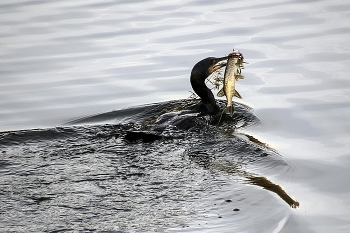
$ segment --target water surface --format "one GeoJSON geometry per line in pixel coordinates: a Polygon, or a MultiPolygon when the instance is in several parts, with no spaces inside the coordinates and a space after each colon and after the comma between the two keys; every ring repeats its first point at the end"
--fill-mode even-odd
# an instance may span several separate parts
{"type": "Polygon", "coordinates": [[[350,5],[345,1],[237,1],[230,3],[226,1],[175,1],[169,2],[147,1],[106,1],[102,3],[94,0],[85,2],[73,1],[3,1],[0,5],[1,17],[0,84],[0,129],[2,136],[0,169],[1,177],[1,224],[6,231],[29,232],[48,231],[116,231],[136,232],[144,231],[204,232],[348,232],[350,228],[349,173],[349,101],[350,5]],[[187,98],[190,90],[189,75],[194,63],[206,57],[227,55],[233,48],[240,49],[248,63],[243,71],[245,79],[238,82],[237,89],[243,97],[240,101],[251,108],[259,123],[236,128],[229,138],[202,138],[199,133],[186,136],[199,137],[200,143],[196,146],[196,139],[174,139],[147,143],[127,144],[116,136],[104,140],[92,137],[99,132],[103,135],[120,134],[130,119],[135,123],[131,129],[137,130],[138,113],[148,109],[149,103],[161,106],[169,101],[187,98]],[[300,203],[299,208],[293,209],[274,193],[255,185],[246,184],[242,176],[204,167],[188,151],[205,151],[207,155],[229,156],[239,142],[236,135],[250,135],[269,146],[267,159],[257,161],[249,151],[257,145],[244,138],[249,148],[242,154],[247,156],[243,161],[231,156],[228,160],[242,167],[242,171],[264,177],[279,186],[300,203]],[[169,184],[151,183],[138,169],[156,179],[167,177],[169,184]],[[139,168],[147,158],[152,160],[145,171],[139,168]],[[127,169],[127,180],[117,172],[116,168],[127,169]],[[155,193],[162,193],[174,197],[154,199],[155,193]],[[54,133],[56,126],[63,126],[63,135],[54,133]],[[221,154],[212,150],[221,146],[225,148],[221,154]],[[8,135],[16,135],[12,143],[8,143],[8,135]],[[132,161],[137,154],[142,161],[132,161]],[[144,197],[134,197],[139,191],[144,197]],[[74,121],[80,126],[65,123],[74,121]],[[224,143],[231,140],[234,146],[224,143]],[[173,170],[166,168],[173,163],[173,170]],[[129,117],[127,122],[121,115],[129,117]]]}

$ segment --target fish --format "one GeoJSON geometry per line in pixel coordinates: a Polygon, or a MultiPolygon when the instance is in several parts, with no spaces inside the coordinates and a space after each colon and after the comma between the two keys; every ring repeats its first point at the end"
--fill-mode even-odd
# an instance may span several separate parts
{"type": "Polygon", "coordinates": [[[224,75],[223,88],[218,92],[217,96],[221,97],[225,95],[226,96],[227,104],[225,108],[222,113],[226,112],[232,116],[234,112],[234,108],[232,102],[233,95],[239,98],[242,98],[240,94],[235,90],[235,82],[239,79],[245,78],[241,75],[241,70],[244,58],[242,54],[237,50],[234,50],[230,55],[229,53],[229,57],[227,61],[224,75]]]}

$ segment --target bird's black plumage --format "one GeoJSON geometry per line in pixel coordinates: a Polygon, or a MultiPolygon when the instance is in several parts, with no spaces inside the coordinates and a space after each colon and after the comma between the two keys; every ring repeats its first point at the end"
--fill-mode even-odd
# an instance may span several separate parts
{"type": "Polygon", "coordinates": [[[219,62],[228,59],[228,56],[224,57],[218,58],[213,57],[209,57],[202,60],[195,64],[191,72],[190,80],[191,84],[192,87],[194,91],[201,99],[201,103],[205,106],[207,111],[209,114],[213,114],[218,110],[213,93],[212,92],[205,84],[205,80],[214,70],[215,72],[214,66],[219,62]]]}

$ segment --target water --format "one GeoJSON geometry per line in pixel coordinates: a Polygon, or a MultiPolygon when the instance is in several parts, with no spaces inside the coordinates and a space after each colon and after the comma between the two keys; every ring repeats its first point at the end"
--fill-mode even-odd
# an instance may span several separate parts
{"type": "Polygon", "coordinates": [[[1,139],[0,182],[1,190],[0,224],[4,232],[104,231],[144,232],[348,232],[350,228],[349,173],[349,84],[349,29],[350,5],[345,1],[253,1],[200,1],[145,2],[113,1],[101,3],[97,1],[2,1],[0,5],[1,17],[0,84],[0,123],[1,139]],[[141,122],[147,120],[143,113],[159,113],[153,106],[172,107],[167,101],[188,98],[190,89],[189,76],[193,64],[206,57],[227,55],[233,48],[240,49],[248,63],[243,71],[245,79],[238,82],[237,89],[243,97],[240,102],[252,108],[255,118],[244,118],[251,115],[249,108],[243,108],[239,120],[228,125],[232,128],[242,120],[249,123],[233,132],[207,128],[208,137],[202,136],[200,129],[187,134],[182,131],[164,131],[171,139],[161,139],[150,143],[124,142],[125,130],[142,130],[141,122]],[[299,208],[293,209],[275,193],[248,182],[250,177],[263,177],[282,188],[291,197],[300,203],[299,208]],[[244,135],[252,136],[264,144],[257,144],[244,135]],[[236,153],[237,144],[246,149],[236,153]],[[204,162],[200,158],[209,158],[210,163],[204,162]]]}

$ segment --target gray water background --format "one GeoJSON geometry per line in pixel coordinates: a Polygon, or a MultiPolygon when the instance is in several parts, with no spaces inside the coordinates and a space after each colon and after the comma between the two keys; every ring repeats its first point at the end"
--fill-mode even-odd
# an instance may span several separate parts
{"type": "MultiPolygon", "coordinates": [[[[315,232],[348,232],[350,228],[349,142],[350,134],[349,88],[350,42],[349,37],[350,19],[350,4],[346,1],[223,1],[104,1],[1,1],[0,6],[1,15],[0,32],[0,131],[53,127],[78,118],[128,107],[188,97],[190,89],[189,78],[190,70],[195,63],[205,57],[227,55],[234,47],[243,53],[248,64],[243,72],[245,79],[238,82],[237,89],[243,97],[242,102],[252,107],[262,123],[244,130],[270,145],[288,160],[292,168],[286,173],[268,177],[281,185],[300,201],[300,208],[291,211],[288,229],[293,229],[293,224],[315,232]]],[[[282,219],[281,225],[287,225],[282,219]]],[[[225,224],[217,226],[224,228],[225,224]]]]}

